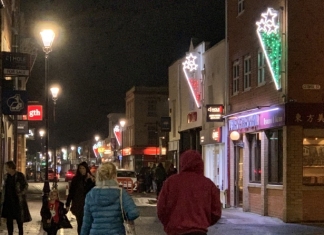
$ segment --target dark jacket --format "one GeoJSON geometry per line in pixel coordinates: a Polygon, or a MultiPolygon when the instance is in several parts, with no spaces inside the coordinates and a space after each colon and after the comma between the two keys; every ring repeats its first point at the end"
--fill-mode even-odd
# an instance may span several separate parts
{"type": "Polygon", "coordinates": [[[87,180],[85,176],[80,177],[74,176],[72,179],[71,184],[69,189],[69,193],[68,197],[66,201],[66,206],[69,207],[72,201],[71,211],[75,216],[79,217],[83,217],[83,213],[85,198],[87,193],[95,186],[95,182],[88,178],[87,180]]]}
{"type": "Polygon", "coordinates": [[[207,228],[217,222],[221,216],[220,191],[210,179],[206,178],[203,174],[203,162],[199,153],[195,151],[191,150],[183,153],[180,159],[180,173],[172,175],[165,181],[159,196],[157,207],[157,214],[164,227],[165,232],[169,235],[173,235],[194,232],[207,232],[207,228]]]}
{"type": "Polygon", "coordinates": [[[165,169],[162,164],[163,163],[159,163],[155,170],[155,180],[158,181],[163,182],[166,178],[167,177],[165,169]]]}
{"type": "Polygon", "coordinates": [[[15,175],[12,176],[8,174],[5,175],[4,181],[4,185],[2,195],[2,202],[3,204],[1,216],[8,219],[8,216],[12,216],[16,219],[23,223],[28,222],[32,220],[29,210],[27,202],[26,195],[28,187],[28,184],[25,177],[23,173],[16,171],[15,175]],[[14,190],[10,190],[9,188],[10,187],[14,190]]]}

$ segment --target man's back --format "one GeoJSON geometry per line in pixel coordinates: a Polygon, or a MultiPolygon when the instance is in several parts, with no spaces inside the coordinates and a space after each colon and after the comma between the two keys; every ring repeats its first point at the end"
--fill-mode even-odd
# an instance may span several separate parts
{"type": "Polygon", "coordinates": [[[203,175],[203,163],[199,153],[192,151],[188,153],[186,151],[182,157],[180,173],[172,176],[167,179],[164,184],[158,200],[158,216],[162,223],[167,234],[180,234],[192,232],[199,232],[206,233],[208,227],[218,221],[221,216],[220,194],[219,190],[212,181],[203,175]]]}

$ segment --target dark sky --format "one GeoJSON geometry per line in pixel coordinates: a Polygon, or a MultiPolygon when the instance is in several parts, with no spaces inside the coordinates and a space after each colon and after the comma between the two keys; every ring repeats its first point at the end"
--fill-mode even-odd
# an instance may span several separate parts
{"type": "MultiPolygon", "coordinates": [[[[49,56],[49,80],[58,80],[62,87],[62,91],[57,102],[55,136],[57,146],[75,144],[93,138],[95,134],[100,134],[103,138],[108,136],[108,123],[107,114],[114,112],[125,112],[125,92],[135,85],[156,86],[168,86],[168,67],[175,61],[185,55],[189,48],[191,38],[197,38],[214,44],[224,38],[225,27],[224,14],[224,0],[216,0],[116,0],[30,0],[21,2],[25,18],[25,26],[24,35],[40,40],[39,35],[34,33],[37,22],[45,19],[55,21],[60,27],[60,32],[54,42],[53,49],[49,56]]],[[[38,56],[27,85],[30,100],[37,100],[43,103],[44,93],[44,54],[40,46],[38,56]]],[[[29,149],[39,145],[37,141],[28,141],[29,149]]],[[[40,127],[43,123],[30,123],[31,127],[40,127]]],[[[50,124],[53,128],[53,122],[50,117],[50,124]]],[[[52,101],[49,107],[52,111],[52,101]]]]}

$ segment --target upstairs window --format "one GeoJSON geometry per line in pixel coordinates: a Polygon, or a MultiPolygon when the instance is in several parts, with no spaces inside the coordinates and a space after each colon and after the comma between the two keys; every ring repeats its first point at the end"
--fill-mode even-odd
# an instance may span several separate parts
{"type": "Polygon", "coordinates": [[[238,94],[239,90],[239,62],[237,61],[233,63],[233,69],[232,73],[233,79],[233,86],[232,95],[234,95],[238,94]]]}
{"type": "Polygon", "coordinates": [[[248,56],[244,58],[244,90],[246,90],[250,88],[251,86],[251,58],[252,57],[248,56]]]}
{"type": "Polygon", "coordinates": [[[263,85],[265,82],[265,56],[263,52],[261,51],[259,51],[258,54],[258,86],[263,85]]]}
{"type": "Polygon", "coordinates": [[[157,115],[157,101],[155,100],[148,100],[148,108],[147,117],[156,117],[157,115]]]}
{"type": "Polygon", "coordinates": [[[238,14],[242,13],[244,10],[245,9],[244,4],[244,0],[238,0],[238,14]]]}

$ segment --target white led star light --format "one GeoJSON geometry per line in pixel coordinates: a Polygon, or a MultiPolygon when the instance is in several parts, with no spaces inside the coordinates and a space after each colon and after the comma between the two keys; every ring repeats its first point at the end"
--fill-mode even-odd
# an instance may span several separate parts
{"type": "Polygon", "coordinates": [[[195,56],[191,53],[186,57],[186,61],[182,63],[183,65],[183,70],[185,75],[191,92],[196,104],[199,109],[200,107],[200,85],[199,80],[196,76],[198,75],[194,72],[197,70],[198,66],[196,63],[197,56],[195,56]]]}
{"type": "Polygon", "coordinates": [[[257,34],[268,65],[274,82],[277,90],[281,89],[281,57],[282,53],[281,49],[282,47],[281,40],[281,36],[279,31],[279,27],[278,12],[271,8],[268,8],[266,12],[261,14],[261,18],[260,21],[256,22],[257,28],[257,34]]]}

